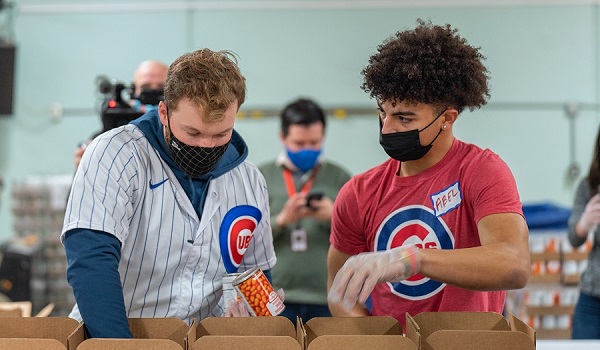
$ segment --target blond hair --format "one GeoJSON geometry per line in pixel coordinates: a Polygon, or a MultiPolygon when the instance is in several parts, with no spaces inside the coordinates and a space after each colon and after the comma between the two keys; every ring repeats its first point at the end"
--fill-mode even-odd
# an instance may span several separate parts
{"type": "Polygon", "coordinates": [[[207,121],[217,121],[222,120],[224,113],[231,104],[236,101],[238,108],[244,103],[246,91],[245,79],[237,65],[236,55],[230,51],[214,51],[204,48],[183,55],[176,59],[169,67],[164,94],[164,99],[168,111],[176,109],[181,99],[186,98],[199,107],[207,121]]]}

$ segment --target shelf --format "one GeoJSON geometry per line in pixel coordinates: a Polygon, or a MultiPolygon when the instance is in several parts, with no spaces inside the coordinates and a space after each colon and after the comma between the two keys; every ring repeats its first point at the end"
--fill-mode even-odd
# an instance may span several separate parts
{"type": "Polygon", "coordinates": [[[572,315],[574,309],[573,305],[566,306],[558,305],[556,306],[527,306],[526,311],[527,315],[566,315],[564,314],[572,315]]]}
{"type": "Polygon", "coordinates": [[[533,284],[558,284],[561,282],[561,278],[560,274],[543,274],[541,275],[531,275],[528,282],[528,285],[533,284]]]}
{"type": "Polygon", "coordinates": [[[543,261],[560,260],[561,257],[559,252],[546,252],[542,253],[531,253],[531,260],[532,262],[543,261]]]}
{"type": "Polygon", "coordinates": [[[569,286],[575,286],[579,284],[580,279],[580,275],[578,274],[571,274],[567,275],[562,275],[560,281],[562,285],[569,286]]]}
{"type": "Polygon", "coordinates": [[[536,338],[539,339],[570,339],[571,337],[571,329],[558,329],[554,330],[536,329],[536,338]]]}
{"type": "Polygon", "coordinates": [[[584,252],[574,251],[572,252],[564,252],[563,255],[562,260],[565,261],[571,261],[569,260],[580,261],[587,260],[589,252],[584,252]]]}

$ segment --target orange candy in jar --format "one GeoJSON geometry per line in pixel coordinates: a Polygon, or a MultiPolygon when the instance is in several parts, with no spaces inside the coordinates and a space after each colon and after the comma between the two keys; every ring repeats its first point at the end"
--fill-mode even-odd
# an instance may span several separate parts
{"type": "Polygon", "coordinates": [[[251,312],[252,316],[275,316],[281,314],[285,307],[279,295],[274,290],[272,286],[260,268],[256,267],[255,268],[245,271],[232,282],[233,286],[245,302],[251,312]]]}

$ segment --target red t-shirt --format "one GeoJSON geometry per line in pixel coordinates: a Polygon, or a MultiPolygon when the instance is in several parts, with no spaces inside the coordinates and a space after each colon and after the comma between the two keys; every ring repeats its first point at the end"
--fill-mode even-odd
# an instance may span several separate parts
{"type": "MultiPolygon", "coordinates": [[[[477,224],[480,219],[490,214],[511,212],[523,215],[522,208],[514,178],[508,167],[501,158],[490,150],[484,150],[474,145],[455,140],[450,150],[441,161],[432,167],[414,176],[402,177],[396,176],[400,163],[392,159],[352,178],[340,191],[335,202],[332,220],[331,244],[340,251],[352,255],[364,252],[380,251],[404,245],[415,245],[420,248],[433,249],[456,249],[480,246],[477,224]]],[[[394,317],[405,327],[405,313],[412,315],[428,311],[489,311],[501,313],[504,305],[505,291],[484,292],[472,291],[445,284],[419,275],[398,283],[379,283],[371,294],[372,304],[372,315],[388,315],[394,317]]]]}

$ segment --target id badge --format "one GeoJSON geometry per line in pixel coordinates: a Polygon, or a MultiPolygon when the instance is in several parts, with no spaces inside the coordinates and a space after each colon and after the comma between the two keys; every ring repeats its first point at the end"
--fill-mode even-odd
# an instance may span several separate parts
{"type": "Polygon", "coordinates": [[[291,250],[294,252],[302,252],[307,250],[308,246],[307,238],[307,234],[305,230],[301,228],[297,228],[299,229],[294,229],[291,233],[291,250]]]}

